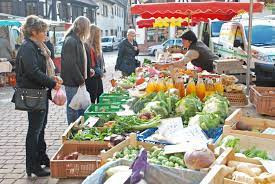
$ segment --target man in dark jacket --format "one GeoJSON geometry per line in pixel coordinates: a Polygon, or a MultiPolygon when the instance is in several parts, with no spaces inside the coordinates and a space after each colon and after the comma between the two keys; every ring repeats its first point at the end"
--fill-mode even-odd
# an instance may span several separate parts
{"type": "Polygon", "coordinates": [[[139,51],[137,43],[134,39],[136,35],[135,30],[133,29],[129,29],[127,33],[127,39],[124,40],[120,43],[119,47],[118,56],[116,63],[115,70],[119,70],[121,71],[123,76],[128,76],[132,74],[139,65],[139,64],[135,57],[136,56],[139,54],[139,51]]]}

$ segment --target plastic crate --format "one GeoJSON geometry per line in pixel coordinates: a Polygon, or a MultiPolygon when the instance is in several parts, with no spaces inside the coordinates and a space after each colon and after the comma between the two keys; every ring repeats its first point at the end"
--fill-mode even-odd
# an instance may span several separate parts
{"type": "Polygon", "coordinates": [[[88,107],[84,113],[84,119],[86,120],[91,116],[97,116],[107,114],[111,114],[124,110],[124,108],[120,105],[122,104],[106,104],[100,103],[98,104],[92,104],[88,107]]]}
{"type": "Polygon", "coordinates": [[[210,138],[214,140],[215,143],[217,139],[222,135],[223,131],[223,127],[217,127],[219,128],[214,128],[207,130],[203,130],[206,135],[210,138]]]}
{"type": "Polygon", "coordinates": [[[85,178],[101,166],[101,159],[99,155],[102,150],[108,149],[108,146],[104,144],[96,143],[92,144],[79,143],[75,144],[63,144],[55,154],[52,158],[50,162],[51,173],[51,177],[56,178],[85,178]],[[90,155],[93,157],[88,160],[62,160],[58,159],[61,158],[69,154],[74,153],[72,152],[77,152],[84,155],[90,155]]]}
{"type": "Polygon", "coordinates": [[[119,103],[123,104],[127,102],[127,101],[130,97],[128,95],[118,94],[105,94],[107,93],[103,94],[99,97],[99,101],[102,103],[119,103]]]}

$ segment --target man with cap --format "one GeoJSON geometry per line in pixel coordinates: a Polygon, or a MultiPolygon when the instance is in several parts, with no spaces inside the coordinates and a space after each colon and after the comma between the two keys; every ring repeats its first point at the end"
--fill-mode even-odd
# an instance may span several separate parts
{"type": "Polygon", "coordinates": [[[164,65],[168,66],[179,67],[183,68],[189,62],[190,62],[195,66],[201,68],[201,70],[206,70],[209,72],[213,72],[213,61],[219,58],[217,57],[219,56],[214,55],[210,49],[202,42],[197,40],[197,38],[194,32],[190,30],[186,30],[181,36],[184,48],[188,50],[187,52],[181,60],[177,61],[167,64],[158,64],[154,67],[159,68],[164,66],[164,65]]]}

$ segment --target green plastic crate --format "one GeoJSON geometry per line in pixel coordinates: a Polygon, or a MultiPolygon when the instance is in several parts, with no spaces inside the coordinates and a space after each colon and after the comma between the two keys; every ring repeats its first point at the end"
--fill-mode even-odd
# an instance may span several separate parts
{"type": "Polygon", "coordinates": [[[123,104],[127,102],[127,101],[130,97],[127,95],[121,95],[107,94],[103,94],[99,97],[99,101],[102,103],[118,103],[123,104]]]}
{"type": "Polygon", "coordinates": [[[101,103],[97,104],[92,104],[88,107],[84,113],[84,117],[86,121],[90,116],[97,116],[105,114],[110,114],[118,112],[123,110],[125,109],[121,106],[122,105],[117,103],[115,104],[110,104],[101,103]]]}

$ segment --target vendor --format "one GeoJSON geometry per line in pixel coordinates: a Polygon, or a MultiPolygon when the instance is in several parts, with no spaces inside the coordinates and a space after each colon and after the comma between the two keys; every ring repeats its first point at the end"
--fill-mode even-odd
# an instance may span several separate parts
{"type": "Polygon", "coordinates": [[[0,29],[0,58],[5,58],[9,60],[12,59],[13,53],[12,49],[9,42],[7,38],[8,38],[7,34],[4,29],[0,29]]]}
{"type": "Polygon", "coordinates": [[[189,62],[190,62],[195,66],[201,68],[201,70],[206,70],[209,72],[213,72],[213,61],[219,58],[217,57],[219,56],[214,55],[208,47],[202,42],[197,40],[195,33],[190,30],[186,30],[181,36],[184,48],[188,50],[187,52],[182,59],[178,60],[178,61],[167,64],[157,64],[155,67],[157,68],[173,66],[174,67],[179,67],[183,68],[189,62]]]}

